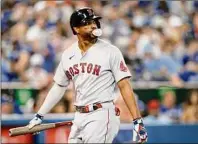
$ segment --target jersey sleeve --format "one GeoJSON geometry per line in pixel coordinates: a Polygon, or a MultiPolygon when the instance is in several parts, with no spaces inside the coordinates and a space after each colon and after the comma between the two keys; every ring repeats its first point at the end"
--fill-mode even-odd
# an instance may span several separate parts
{"type": "Polygon", "coordinates": [[[116,47],[113,49],[112,50],[110,56],[110,64],[111,70],[116,81],[117,82],[118,82],[122,79],[126,77],[131,77],[131,74],[125,62],[122,54],[120,50],[116,47]]]}
{"type": "Polygon", "coordinates": [[[54,79],[55,82],[59,85],[64,87],[68,86],[69,82],[69,80],[66,75],[64,71],[62,62],[61,60],[57,68],[53,79],[54,79]]]}

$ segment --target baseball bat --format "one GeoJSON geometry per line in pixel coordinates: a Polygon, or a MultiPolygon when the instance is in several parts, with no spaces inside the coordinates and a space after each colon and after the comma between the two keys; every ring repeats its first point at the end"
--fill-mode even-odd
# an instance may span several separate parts
{"type": "Polygon", "coordinates": [[[14,136],[22,135],[26,134],[30,134],[38,132],[49,129],[56,128],[62,126],[72,126],[72,122],[70,121],[62,121],[64,122],[50,123],[49,123],[37,125],[30,129],[29,130],[28,125],[26,126],[21,127],[13,128],[9,130],[9,136],[13,137],[14,136]]]}

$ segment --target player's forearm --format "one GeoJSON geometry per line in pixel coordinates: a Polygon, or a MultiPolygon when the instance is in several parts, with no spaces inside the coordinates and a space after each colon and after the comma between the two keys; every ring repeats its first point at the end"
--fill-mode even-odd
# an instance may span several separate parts
{"type": "Polygon", "coordinates": [[[118,85],[122,96],[133,118],[133,119],[140,118],[141,116],[136,102],[134,94],[132,88],[128,79],[123,79],[125,80],[121,80],[118,85]]]}
{"type": "Polygon", "coordinates": [[[66,88],[67,87],[61,87],[55,83],[54,84],[48,93],[47,97],[46,97],[44,102],[38,112],[38,114],[43,115],[49,112],[60,100],[63,96],[65,92],[66,88]]]}

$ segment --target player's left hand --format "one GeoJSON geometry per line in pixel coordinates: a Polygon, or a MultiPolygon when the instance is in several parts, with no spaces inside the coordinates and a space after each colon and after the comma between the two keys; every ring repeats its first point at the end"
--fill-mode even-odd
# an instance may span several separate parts
{"type": "MultiPolygon", "coordinates": [[[[34,118],[29,122],[28,128],[30,129],[37,125],[41,124],[43,119],[43,116],[42,116],[38,114],[36,114],[34,118]]],[[[35,132],[35,134],[36,134],[36,133],[35,132]]]]}
{"type": "Polygon", "coordinates": [[[136,119],[132,122],[134,123],[133,134],[133,141],[135,142],[142,143],[147,142],[148,137],[147,132],[144,126],[142,118],[137,118],[139,119],[136,119]]]}

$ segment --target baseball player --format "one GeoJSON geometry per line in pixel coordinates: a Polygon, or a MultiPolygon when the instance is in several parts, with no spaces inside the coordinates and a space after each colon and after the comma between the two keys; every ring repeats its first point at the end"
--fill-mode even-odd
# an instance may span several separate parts
{"type": "Polygon", "coordinates": [[[117,85],[130,112],[133,118],[134,129],[133,130],[135,138],[134,141],[143,142],[147,141],[147,134],[139,111],[135,100],[133,91],[131,87],[129,79],[131,75],[126,65],[122,55],[119,49],[111,44],[103,40],[98,38],[102,33],[100,26],[100,16],[96,16],[91,8],[83,8],[73,12],[70,19],[70,23],[72,31],[78,38],[77,42],[63,52],[61,60],[56,70],[54,77],[54,84],[50,90],[44,102],[38,112],[28,125],[30,129],[36,125],[41,124],[44,115],[49,112],[62,97],[70,81],[74,81],[75,93],[75,100],[74,104],[76,108],[75,114],[69,137],[69,143],[112,143],[119,130],[120,121],[119,118],[119,111],[115,107],[113,102],[114,98],[113,94],[117,83],[117,85]]]}

